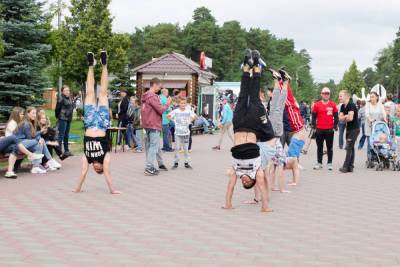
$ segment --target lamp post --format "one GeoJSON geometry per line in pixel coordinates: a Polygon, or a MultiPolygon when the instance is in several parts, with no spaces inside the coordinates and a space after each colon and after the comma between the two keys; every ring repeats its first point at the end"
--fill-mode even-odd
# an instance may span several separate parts
{"type": "MultiPolygon", "coordinates": [[[[58,96],[61,96],[62,82],[62,78],[61,73],[62,63],[60,58],[58,64],[59,68],[59,72],[58,85],[58,96]]],[[[62,13],[61,15],[62,5],[62,0],[58,0],[58,5],[57,9],[58,17],[58,30],[60,30],[61,24],[61,19],[62,13]]]]}
{"type": "Polygon", "coordinates": [[[296,90],[295,95],[297,95],[297,91],[299,86],[299,83],[298,72],[301,68],[308,67],[308,64],[303,65],[299,66],[296,70],[296,90]]]}

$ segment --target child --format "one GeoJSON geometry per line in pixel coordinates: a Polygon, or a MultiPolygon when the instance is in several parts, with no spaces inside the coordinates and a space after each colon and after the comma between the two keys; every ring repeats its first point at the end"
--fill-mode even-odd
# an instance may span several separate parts
{"type": "Polygon", "coordinates": [[[179,99],[179,108],[174,110],[167,115],[168,119],[174,121],[175,127],[175,157],[174,164],[172,169],[176,169],[178,167],[179,159],[179,150],[183,150],[184,152],[185,168],[192,169],[189,163],[189,147],[190,131],[189,126],[192,122],[197,117],[191,109],[187,107],[187,99],[181,96],[179,99]]]}

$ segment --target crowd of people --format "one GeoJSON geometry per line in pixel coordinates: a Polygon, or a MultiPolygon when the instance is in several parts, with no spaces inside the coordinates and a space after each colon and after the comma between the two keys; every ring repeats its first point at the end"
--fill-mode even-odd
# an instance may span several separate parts
{"type": "MultiPolygon", "coordinates": [[[[228,171],[229,181],[224,208],[231,210],[233,190],[238,177],[246,190],[255,187],[254,198],[250,203],[262,203],[262,211],[272,211],[269,206],[270,191],[291,192],[285,187],[299,185],[301,153],[306,154],[314,138],[317,148],[317,157],[314,170],[324,169],[323,158],[327,154],[327,170],[333,171],[334,141],[335,131],[339,131],[339,149],[346,149],[346,156],[339,171],[345,173],[354,171],[355,147],[360,134],[358,149],[362,149],[367,141],[368,165],[373,163],[372,144],[371,140],[376,122],[383,122],[388,125],[389,133],[380,132],[379,139],[374,141],[383,143],[393,139],[393,145],[400,143],[400,106],[393,103],[391,94],[382,104],[377,93],[371,92],[369,102],[361,100],[354,104],[349,93],[345,89],[339,92],[339,105],[332,100],[330,89],[326,87],[321,90],[320,101],[313,101],[309,107],[304,101],[299,105],[292,93],[290,85],[291,77],[284,69],[277,70],[267,69],[261,62],[259,51],[247,49],[242,67],[242,76],[240,93],[235,104],[231,103],[232,99],[228,97],[222,97],[219,122],[220,135],[218,143],[212,150],[220,150],[226,134],[233,144],[231,151],[234,165],[228,171]],[[274,80],[274,87],[267,89],[267,97],[261,89],[260,78],[266,70],[270,72],[274,80]],[[293,180],[286,185],[284,170],[291,170],[293,180]]],[[[155,176],[168,169],[163,160],[163,152],[176,152],[171,167],[175,171],[179,166],[181,152],[183,156],[183,167],[191,170],[190,155],[192,143],[192,127],[201,127],[204,133],[213,133],[214,124],[206,105],[200,115],[196,115],[196,108],[188,97],[182,96],[179,91],[174,91],[171,97],[158,78],[153,78],[150,82],[150,88],[142,95],[140,100],[135,96],[129,97],[126,90],[120,90],[121,95],[116,116],[119,126],[128,129],[117,137],[119,146],[124,137],[127,148],[139,153],[146,152],[144,175],[155,176]]],[[[12,111],[5,132],[5,137],[0,138],[0,153],[9,153],[8,166],[5,178],[17,178],[14,168],[19,154],[25,154],[32,163],[32,174],[41,174],[61,168],[61,164],[53,158],[54,152],[61,161],[71,156],[68,143],[74,104],[70,95],[70,89],[65,85],[56,107],[57,128],[51,127],[49,119],[43,109],[30,107],[24,109],[17,107],[12,111]]],[[[78,184],[74,191],[80,193],[91,163],[96,173],[105,175],[110,193],[118,194],[112,183],[110,167],[110,144],[108,130],[112,123],[112,114],[108,92],[107,54],[104,50],[100,56],[102,71],[99,95],[95,95],[94,67],[96,63],[93,52],[87,54],[88,68],[86,92],[84,100],[84,155],[82,159],[82,170],[78,184]]]]}
{"type": "MultiPolygon", "coordinates": [[[[351,96],[347,90],[340,90],[339,95],[339,105],[332,101],[330,89],[326,87],[321,90],[321,100],[313,101],[310,107],[304,102],[298,105],[292,93],[290,86],[290,76],[283,68],[278,71],[269,69],[275,82],[274,87],[267,90],[269,102],[261,91],[260,78],[263,66],[258,63],[260,56],[258,52],[247,50],[242,67],[243,72],[239,97],[233,113],[229,104],[225,102],[221,122],[222,131],[219,145],[213,148],[218,150],[225,133],[229,132],[229,127],[233,128],[234,134],[232,151],[233,165],[228,171],[229,180],[224,208],[229,209],[233,208],[232,201],[233,192],[237,179],[240,179],[245,189],[249,189],[256,185],[254,200],[247,203],[257,203],[261,201],[261,211],[265,212],[272,211],[268,204],[270,191],[291,192],[286,189],[284,170],[291,169],[293,174],[293,182],[287,184],[293,186],[298,185],[300,174],[300,152],[306,154],[314,138],[317,146],[317,162],[313,170],[323,169],[323,155],[327,153],[327,169],[332,172],[334,135],[335,131],[339,131],[339,147],[346,150],[346,154],[343,164],[338,170],[343,173],[354,172],[355,147],[360,131],[363,131],[357,148],[362,149],[365,140],[368,145],[367,153],[370,162],[373,142],[370,141],[371,133],[377,122],[381,121],[388,125],[389,133],[385,133],[380,127],[378,143],[387,150],[397,143],[397,155],[399,155],[400,141],[400,106],[393,103],[391,94],[387,96],[385,104],[380,103],[378,94],[372,92],[368,104],[364,101],[353,103],[351,96]],[[389,147],[382,146],[390,140],[389,135],[396,141],[390,143],[389,147]],[[308,121],[310,130],[306,138],[306,131],[308,121]],[[284,148],[285,144],[289,145],[285,152],[284,148]]],[[[397,163],[400,168],[399,160],[397,156],[397,163]]]]}
{"type": "Polygon", "coordinates": [[[51,127],[49,118],[46,115],[44,110],[39,108],[29,107],[25,109],[16,106],[11,113],[5,129],[5,136],[0,139],[0,153],[9,154],[7,170],[5,174],[5,178],[17,178],[15,171],[15,165],[20,154],[25,154],[32,163],[31,173],[36,174],[43,174],[48,171],[52,171],[62,168],[61,164],[53,158],[54,151],[60,160],[64,160],[71,155],[68,150],[62,151],[62,149],[57,129],[51,127]]]}

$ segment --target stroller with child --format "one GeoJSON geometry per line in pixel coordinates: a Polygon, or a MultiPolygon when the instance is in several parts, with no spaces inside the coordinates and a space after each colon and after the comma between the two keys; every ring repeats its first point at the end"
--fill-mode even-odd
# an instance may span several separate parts
{"type": "Polygon", "coordinates": [[[387,123],[381,121],[373,123],[372,130],[369,142],[370,142],[370,158],[367,162],[367,168],[374,168],[378,171],[382,171],[386,169],[392,168],[393,171],[400,170],[400,163],[397,159],[396,149],[396,145],[391,135],[391,133],[387,123]]]}

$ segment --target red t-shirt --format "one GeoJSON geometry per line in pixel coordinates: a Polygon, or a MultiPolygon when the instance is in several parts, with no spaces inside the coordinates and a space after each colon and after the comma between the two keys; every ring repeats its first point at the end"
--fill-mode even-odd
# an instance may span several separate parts
{"type": "Polygon", "coordinates": [[[319,129],[323,130],[332,129],[334,128],[334,113],[339,111],[338,110],[336,105],[334,101],[330,101],[326,104],[321,101],[318,101],[318,102],[314,104],[312,112],[316,114],[316,128],[319,129]]]}

